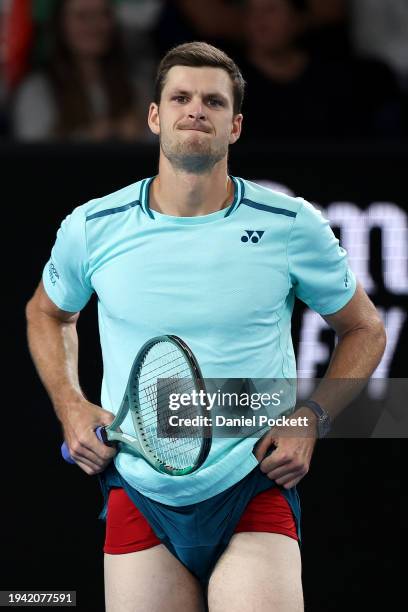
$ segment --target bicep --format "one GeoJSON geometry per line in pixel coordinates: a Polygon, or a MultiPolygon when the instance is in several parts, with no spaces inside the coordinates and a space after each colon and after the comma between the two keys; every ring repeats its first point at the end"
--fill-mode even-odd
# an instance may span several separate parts
{"type": "Polygon", "coordinates": [[[345,306],[335,313],[322,316],[328,325],[334,329],[338,336],[341,336],[356,329],[365,328],[375,326],[383,326],[380,317],[374,305],[364,290],[360,283],[358,283],[354,294],[350,301],[345,306]]]}
{"type": "Polygon", "coordinates": [[[33,296],[27,305],[27,315],[34,312],[45,315],[58,320],[63,323],[75,323],[79,317],[80,312],[70,312],[59,308],[49,297],[44,288],[43,281],[41,280],[33,296]]]}

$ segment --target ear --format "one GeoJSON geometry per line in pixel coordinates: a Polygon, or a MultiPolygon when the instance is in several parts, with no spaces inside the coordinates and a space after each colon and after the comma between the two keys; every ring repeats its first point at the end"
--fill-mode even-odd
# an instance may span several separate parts
{"type": "Polygon", "coordinates": [[[148,123],[149,127],[154,134],[159,135],[160,133],[160,127],[159,108],[157,104],[155,103],[151,103],[149,108],[148,117],[148,123]]]}
{"type": "Polygon", "coordinates": [[[242,128],[243,116],[242,114],[238,114],[236,115],[235,115],[232,121],[232,127],[229,141],[229,145],[234,143],[239,139],[241,132],[242,128]]]}

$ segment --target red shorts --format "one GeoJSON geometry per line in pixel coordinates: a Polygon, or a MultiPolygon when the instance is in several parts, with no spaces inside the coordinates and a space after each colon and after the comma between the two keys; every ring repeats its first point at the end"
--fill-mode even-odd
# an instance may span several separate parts
{"type": "MultiPolygon", "coordinates": [[[[148,549],[161,543],[147,521],[135,506],[122,488],[114,488],[110,490],[107,509],[106,530],[106,536],[103,552],[110,554],[123,554],[148,549]]],[[[234,532],[264,532],[279,533],[298,540],[295,520],[289,505],[281,491],[276,486],[258,494],[249,502],[236,527],[234,532]]]]}

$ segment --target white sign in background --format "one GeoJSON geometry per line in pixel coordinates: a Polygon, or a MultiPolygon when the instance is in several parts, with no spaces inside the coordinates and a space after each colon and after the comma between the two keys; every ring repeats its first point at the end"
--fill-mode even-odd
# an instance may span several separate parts
{"type": "MultiPolygon", "coordinates": [[[[370,232],[374,227],[381,231],[382,253],[382,277],[386,291],[396,296],[408,295],[408,215],[394,202],[373,202],[364,211],[353,202],[333,202],[324,208],[314,203],[329,221],[332,227],[339,227],[341,234],[341,244],[347,250],[350,266],[374,302],[378,287],[370,272],[370,232]]],[[[324,320],[316,313],[308,309],[304,311],[300,332],[297,365],[299,378],[317,378],[317,367],[329,361],[329,348],[322,340],[322,331],[329,328],[324,320]]],[[[406,321],[407,311],[403,307],[393,306],[387,309],[380,307],[376,308],[383,319],[387,334],[387,345],[385,353],[370,382],[368,391],[371,396],[377,398],[382,396],[386,386],[386,382],[401,331],[406,321]]],[[[287,186],[269,181],[257,181],[258,183],[291,196],[295,195],[287,186]]],[[[304,380],[302,386],[303,392],[307,392],[304,380]]]]}

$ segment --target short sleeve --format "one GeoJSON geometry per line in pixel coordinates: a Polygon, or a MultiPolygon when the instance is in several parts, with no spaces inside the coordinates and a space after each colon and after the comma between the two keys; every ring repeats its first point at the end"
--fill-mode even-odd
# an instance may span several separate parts
{"type": "Polygon", "coordinates": [[[353,296],[356,288],[356,279],[348,264],[346,250],[341,247],[328,222],[319,211],[307,202],[303,201],[295,220],[288,243],[288,256],[290,280],[296,296],[321,315],[328,315],[336,312],[346,305],[353,296]]]}
{"type": "Polygon", "coordinates": [[[51,252],[51,257],[43,270],[43,283],[48,296],[60,309],[72,312],[79,312],[89,300],[93,292],[88,270],[88,260],[85,227],[85,216],[82,207],[78,207],[64,219],[57,233],[56,241],[51,252]]]}

